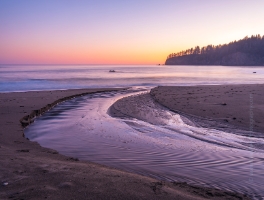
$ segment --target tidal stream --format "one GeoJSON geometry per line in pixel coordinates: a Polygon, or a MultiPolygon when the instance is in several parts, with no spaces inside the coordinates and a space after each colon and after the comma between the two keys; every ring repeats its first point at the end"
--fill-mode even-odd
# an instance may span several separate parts
{"type": "MultiPolygon", "coordinates": [[[[264,138],[255,138],[221,131],[213,129],[195,127],[184,123],[181,116],[155,104],[147,108],[152,110],[156,118],[160,118],[163,123],[152,123],[151,116],[141,120],[131,116],[126,118],[113,118],[108,113],[109,107],[120,98],[145,92],[140,89],[118,92],[110,92],[91,94],[66,101],[58,105],[38,118],[35,122],[25,129],[25,135],[32,141],[36,141],[42,146],[57,150],[61,154],[102,164],[124,170],[156,178],[162,180],[186,182],[190,184],[209,187],[244,193],[256,199],[262,199],[264,195],[264,151],[263,147],[264,143],[264,138]]],[[[148,105],[142,102],[142,112],[148,105]]]]}

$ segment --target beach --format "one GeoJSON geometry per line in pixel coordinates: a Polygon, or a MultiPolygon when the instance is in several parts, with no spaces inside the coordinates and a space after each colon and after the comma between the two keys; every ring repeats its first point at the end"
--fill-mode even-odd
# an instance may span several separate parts
{"type": "Polygon", "coordinates": [[[262,134],[264,132],[264,125],[263,121],[264,117],[264,84],[250,84],[246,85],[240,84],[242,85],[209,85],[190,87],[192,86],[180,87],[157,87],[151,90],[151,96],[159,103],[171,110],[179,113],[189,118],[198,117],[205,120],[208,119],[224,126],[232,127],[247,131],[251,130],[262,134]]]}
{"type": "MultiPolygon", "coordinates": [[[[1,118],[0,143],[0,157],[1,161],[0,170],[0,180],[1,184],[0,189],[0,198],[3,199],[209,199],[249,199],[241,194],[236,194],[219,190],[187,185],[186,183],[174,183],[161,181],[151,178],[123,171],[105,166],[60,155],[57,151],[42,147],[38,143],[29,141],[27,138],[23,137],[23,127],[19,122],[24,116],[31,115],[30,119],[33,120],[38,110],[42,108],[48,109],[60,102],[76,96],[97,92],[120,90],[122,89],[84,89],[78,90],[39,91],[27,92],[0,93],[0,114],[1,118]]],[[[263,125],[261,125],[262,107],[261,99],[262,85],[242,86],[236,86],[211,86],[181,87],[159,87],[152,90],[150,94],[156,101],[172,110],[186,113],[203,117],[212,117],[213,103],[217,105],[218,112],[215,119],[229,120],[224,122],[246,129],[248,125],[248,117],[249,100],[249,96],[248,92],[253,92],[254,97],[258,95],[258,98],[254,98],[254,114],[257,124],[253,127],[258,131],[262,131],[263,125]],[[239,104],[232,98],[228,99],[227,92],[232,89],[248,98],[240,98],[243,96],[238,96],[239,104]],[[197,105],[197,101],[188,99],[194,99],[199,97],[201,102],[207,101],[205,106],[203,103],[197,105]],[[210,107],[209,111],[201,111],[201,109],[208,109],[208,105],[210,107]],[[230,106],[230,109],[221,109],[230,106]],[[178,104],[172,104],[175,100],[178,104]],[[224,98],[218,98],[219,95],[224,98]],[[236,122],[233,118],[237,118],[236,122]]]]}
{"type": "Polygon", "coordinates": [[[264,200],[264,30],[262,25],[264,1],[253,2],[229,1],[171,1],[169,3],[162,1],[90,1],[7,1],[0,1],[0,196],[0,200],[39,200],[43,199],[60,200],[106,200],[169,199],[192,200],[223,200],[264,200]]]}

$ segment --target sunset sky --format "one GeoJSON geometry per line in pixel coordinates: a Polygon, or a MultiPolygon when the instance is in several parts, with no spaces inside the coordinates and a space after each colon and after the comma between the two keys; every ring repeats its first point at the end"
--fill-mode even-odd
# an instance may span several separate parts
{"type": "Polygon", "coordinates": [[[248,35],[257,34],[264,35],[263,21],[264,17],[264,0],[224,0],[218,1],[208,0],[113,0],[7,0],[0,0],[0,64],[153,64],[164,63],[168,54],[196,46],[204,46],[208,44],[220,44],[243,38],[248,35]]]}

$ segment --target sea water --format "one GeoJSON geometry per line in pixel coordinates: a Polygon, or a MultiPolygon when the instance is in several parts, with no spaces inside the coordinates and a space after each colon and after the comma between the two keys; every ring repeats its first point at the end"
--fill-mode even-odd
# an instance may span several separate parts
{"type": "MultiPolygon", "coordinates": [[[[54,66],[32,65],[28,66],[18,65],[1,65],[0,70],[0,92],[17,92],[37,90],[48,90],[82,88],[123,87],[132,87],[128,91],[93,94],[75,98],[60,104],[40,117],[25,130],[26,137],[41,144],[42,146],[54,149],[65,155],[99,163],[125,170],[157,178],[161,180],[178,181],[185,181],[192,184],[205,186],[245,193],[256,199],[261,199],[264,195],[264,172],[263,138],[251,138],[215,130],[190,127],[183,123],[179,123],[181,116],[171,113],[173,117],[167,125],[155,125],[136,119],[123,119],[113,118],[107,114],[108,108],[117,100],[132,93],[146,91],[158,85],[194,85],[217,84],[243,84],[264,83],[264,69],[260,67],[235,67],[213,66],[133,66],[113,65],[109,66],[95,65],[59,65],[54,66]],[[249,148],[246,142],[260,144],[249,148]],[[116,72],[108,72],[113,69],[116,72]]],[[[156,112],[171,112],[160,110],[156,112]]]]}
{"type": "Polygon", "coordinates": [[[142,86],[150,88],[159,85],[182,85],[221,84],[262,83],[264,82],[264,68],[258,67],[237,67],[215,66],[191,66],[139,65],[0,65],[0,92],[6,92],[44,90],[71,89],[86,88],[119,87],[142,86]],[[116,72],[108,72],[113,69],[116,72]]]}

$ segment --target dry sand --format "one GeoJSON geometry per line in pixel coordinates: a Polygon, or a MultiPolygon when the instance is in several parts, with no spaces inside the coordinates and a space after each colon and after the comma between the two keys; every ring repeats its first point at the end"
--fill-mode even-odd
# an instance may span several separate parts
{"type": "Polygon", "coordinates": [[[249,131],[251,127],[254,132],[259,132],[258,136],[263,137],[264,129],[264,85],[260,84],[250,85],[222,85],[204,86],[172,87],[168,86],[162,87],[157,87],[151,90],[150,95],[159,103],[171,110],[189,117],[197,116],[201,119],[209,119],[219,123],[223,127],[227,126],[249,131]]]}
{"type": "MultiPolygon", "coordinates": [[[[33,112],[32,118],[39,111],[43,111],[53,105],[52,103],[59,99],[63,100],[67,97],[80,94],[93,92],[108,91],[112,89],[89,89],[85,90],[46,91],[36,92],[10,93],[1,93],[0,96],[0,154],[0,199],[95,199],[248,199],[241,195],[205,188],[193,187],[183,183],[173,183],[163,182],[150,178],[122,171],[90,162],[80,161],[59,154],[54,150],[41,147],[38,143],[32,142],[23,137],[23,128],[19,121],[23,116],[32,114],[33,109],[38,111],[33,112]]],[[[161,88],[166,93],[166,88],[161,88]]],[[[157,94],[161,93],[158,88],[157,94]]],[[[158,94],[155,98],[159,99],[158,94]]]]}

